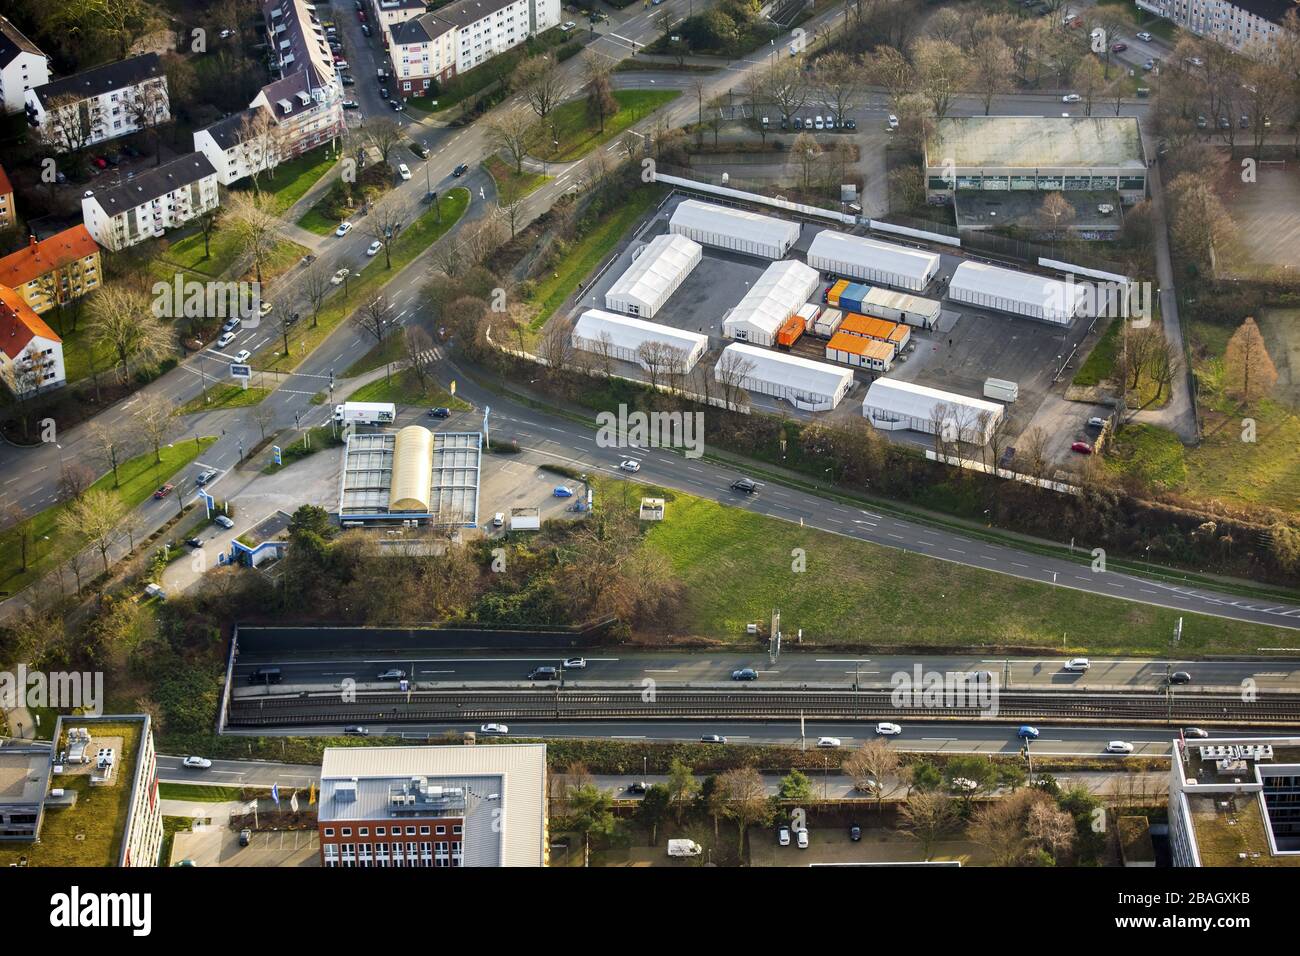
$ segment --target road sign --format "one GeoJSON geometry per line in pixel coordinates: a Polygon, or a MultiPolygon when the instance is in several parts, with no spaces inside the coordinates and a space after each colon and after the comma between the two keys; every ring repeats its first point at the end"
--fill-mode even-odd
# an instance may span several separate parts
{"type": "Polygon", "coordinates": [[[449,390],[450,395],[455,396],[456,392],[456,381],[452,380],[450,383],[449,390]]]}
{"type": "Polygon", "coordinates": [[[247,379],[251,377],[252,370],[251,365],[247,364],[232,363],[229,367],[231,377],[247,379]]]}
{"type": "Polygon", "coordinates": [[[282,454],[281,447],[277,445],[272,446],[274,464],[278,466],[282,464],[282,454]]]}

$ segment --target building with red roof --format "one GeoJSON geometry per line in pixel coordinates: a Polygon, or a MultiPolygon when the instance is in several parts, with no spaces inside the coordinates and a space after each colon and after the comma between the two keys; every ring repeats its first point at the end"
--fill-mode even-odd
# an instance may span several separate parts
{"type": "Polygon", "coordinates": [[[61,337],[11,288],[0,284],[0,380],[13,394],[22,395],[65,385],[66,377],[61,337]]]}
{"type": "Polygon", "coordinates": [[[40,241],[31,236],[26,247],[0,259],[0,284],[16,291],[35,312],[42,314],[55,306],[90,293],[101,285],[100,250],[83,223],[40,241]]]}

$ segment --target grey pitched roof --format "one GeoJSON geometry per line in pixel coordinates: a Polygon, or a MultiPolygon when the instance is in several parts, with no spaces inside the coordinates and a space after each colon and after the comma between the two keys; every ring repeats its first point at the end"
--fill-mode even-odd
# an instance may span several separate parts
{"type": "Polygon", "coordinates": [[[95,198],[108,215],[114,216],[165,195],[181,187],[194,183],[207,176],[215,175],[215,169],[203,153],[195,152],[178,158],[139,175],[131,182],[94,193],[95,198]]]}
{"type": "Polygon", "coordinates": [[[257,106],[237,112],[204,128],[198,132],[207,132],[221,149],[228,149],[240,143],[242,139],[240,135],[246,120],[250,120],[261,111],[263,107],[257,106]]]}
{"type": "Polygon", "coordinates": [[[392,24],[390,30],[394,43],[398,45],[412,45],[430,42],[451,29],[452,25],[442,22],[434,14],[426,13],[412,19],[392,24]]]}
{"type": "Polygon", "coordinates": [[[7,66],[22,51],[43,57],[46,55],[7,19],[0,15],[0,67],[7,66]]]}
{"type": "Polygon", "coordinates": [[[457,0],[459,1],[434,10],[434,14],[437,18],[458,28],[465,28],[507,6],[515,0],[457,0]]]}
{"type": "Polygon", "coordinates": [[[100,95],[140,83],[150,78],[164,76],[158,53],[148,53],[114,62],[53,81],[32,91],[47,109],[53,99],[70,93],[80,98],[100,95]]]}

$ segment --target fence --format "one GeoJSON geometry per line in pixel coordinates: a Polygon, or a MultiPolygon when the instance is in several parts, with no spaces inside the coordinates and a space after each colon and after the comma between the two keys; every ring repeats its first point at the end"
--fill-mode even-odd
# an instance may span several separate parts
{"type": "Polygon", "coordinates": [[[806,219],[833,221],[848,225],[856,225],[857,217],[852,215],[733,188],[701,182],[697,180],[656,172],[654,180],[684,189],[696,191],[734,201],[768,206],[780,209],[806,219]]]}

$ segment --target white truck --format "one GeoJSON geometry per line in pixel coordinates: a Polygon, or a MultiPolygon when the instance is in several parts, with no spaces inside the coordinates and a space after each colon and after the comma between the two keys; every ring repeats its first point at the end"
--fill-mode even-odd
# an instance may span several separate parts
{"type": "Polygon", "coordinates": [[[703,849],[701,845],[690,839],[670,839],[667,843],[667,852],[670,857],[692,857],[700,855],[703,849]]]}
{"type": "Polygon", "coordinates": [[[333,417],[334,421],[344,424],[358,424],[373,425],[390,424],[395,421],[396,411],[394,403],[346,402],[335,406],[333,417]]]}

